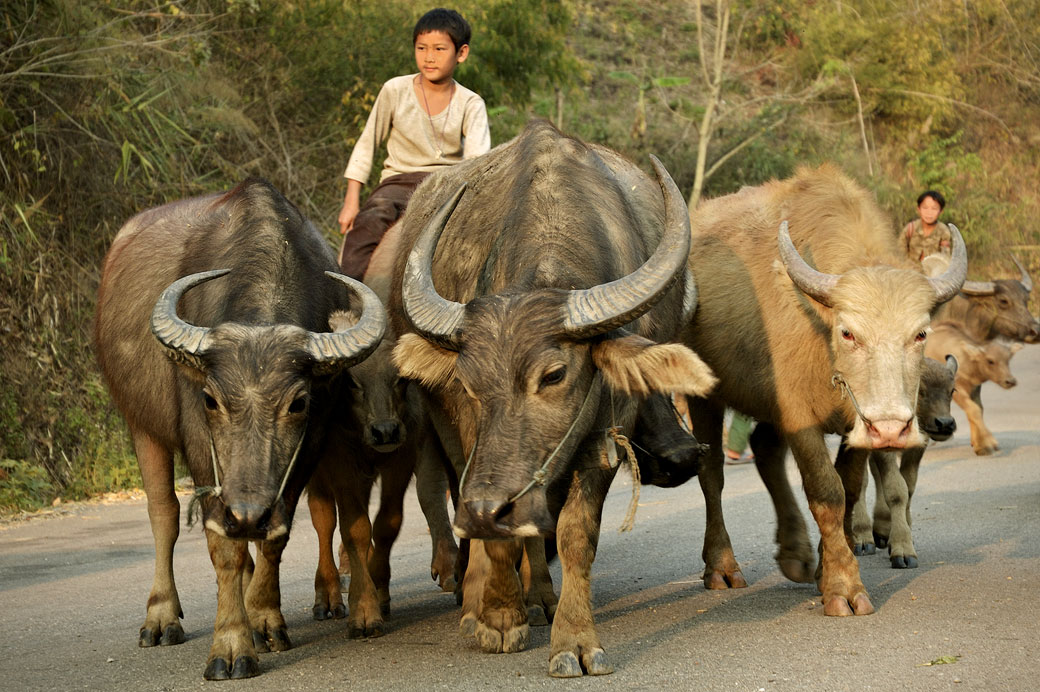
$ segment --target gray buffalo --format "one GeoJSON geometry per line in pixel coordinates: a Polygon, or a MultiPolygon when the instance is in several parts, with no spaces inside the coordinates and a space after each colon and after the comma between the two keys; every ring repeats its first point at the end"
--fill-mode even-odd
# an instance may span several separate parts
{"type": "Polygon", "coordinates": [[[139,645],[178,644],[185,638],[179,620],[182,615],[172,567],[173,548],[178,535],[179,504],[173,489],[174,454],[182,454],[191,472],[218,586],[216,625],[205,673],[207,679],[243,678],[259,674],[257,650],[284,650],[291,646],[280,609],[278,569],[298,499],[318,461],[341,454],[328,443],[326,434],[331,412],[349,403],[339,374],[371,353],[381,340],[386,320],[381,304],[368,288],[341,275],[326,241],[292,204],[265,181],[251,178],[229,192],[171,203],[136,215],[120,229],[104,261],[94,333],[99,364],[113,399],[127,420],[140,466],[156,548],[155,575],[139,645]],[[338,310],[358,314],[349,330],[330,332],[329,321],[338,310]],[[255,570],[247,542],[258,541],[255,570]]]}
{"type": "Polygon", "coordinates": [[[631,434],[639,400],[653,392],[705,394],[715,381],[708,368],[684,345],[659,343],[672,337],[693,296],[685,268],[690,239],[687,207],[669,175],[655,159],[657,184],[614,152],[563,135],[546,122],[533,122],[515,139],[485,155],[430,176],[416,192],[405,215],[389,310],[399,338],[394,357],[403,374],[421,382],[437,432],[456,465],[461,491],[454,526],[458,536],[473,539],[464,580],[463,624],[488,651],[518,651],[530,641],[523,589],[544,537],[555,534],[564,576],[551,634],[549,674],[564,677],[612,672],[595,629],[591,608],[589,576],[597,545],[603,500],[616,470],[614,443],[631,434]]]}
{"type": "Polygon", "coordinates": [[[999,279],[988,281],[967,281],[956,296],[942,307],[936,315],[936,322],[954,322],[975,341],[984,342],[1000,337],[1015,341],[1034,343],[1040,341],[1040,322],[1029,312],[1028,301],[1033,285],[1028,273],[1016,257],[1011,257],[1021,273],[1019,279],[999,279]]]}
{"type": "Polygon", "coordinates": [[[727,404],[759,420],[751,439],[755,462],[777,506],[779,563],[784,574],[797,581],[812,580],[813,555],[784,471],[784,458],[789,447],[798,465],[810,509],[820,530],[822,559],[815,575],[827,615],[869,614],[874,611],[850,546],[851,516],[870,450],[903,449],[924,444],[914,413],[925,340],[932,311],[955,294],[965,279],[966,255],[960,233],[954,232],[953,259],[945,274],[929,279],[909,265],[896,245],[889,223],[870,195],[836,168],[826,166],[799,170],[793,178],[769,183],[704,203],[695,211],[690,266],[699,284],[699,306],[681,338],[716,372],[720,382],[709,399],[690,403],[695,435],[712,449],[699,475],[706,502],[707,525],[704,543],[705,583],[710,589],[745,586],[723,519],[721,497],[723,483],[722,418],[727,404]],[[837,433],[844,439],[833,462],[825,444],[825,433],[837,433]]]}

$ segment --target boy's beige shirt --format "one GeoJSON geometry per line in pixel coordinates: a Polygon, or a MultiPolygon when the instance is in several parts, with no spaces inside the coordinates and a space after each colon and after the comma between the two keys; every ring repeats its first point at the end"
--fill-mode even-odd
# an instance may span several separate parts
{"type": "Polygon", "coordinates": [[[368,179],[379,146],[387,140],[387,156],[380,177],[380,182],[390,176],[410,172],[429,171],[486,153],[490,148],[490,135],[487,115],[483,98],[455,81],[455,91],[447,108],[431,118],[423,108],[413,86],[416,74],[394,77],[386,82],[381,89],[363,131],[352,152],[344,176],[365,183],[368,179]],[[436,155],[439,147],[442,156],[436,155]]]}

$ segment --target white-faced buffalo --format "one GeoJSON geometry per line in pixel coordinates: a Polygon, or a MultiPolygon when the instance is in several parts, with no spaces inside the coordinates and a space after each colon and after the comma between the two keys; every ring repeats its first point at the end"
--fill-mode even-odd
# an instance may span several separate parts
{"type": "Polygon", "coordinates": [[[790,180],[772,182],[704,203],[695,213],[690,265],[699,286],[699,304],[681,339],[703,357],[720,381],[709,400],[690,403],[696,437],[712,449],[699,474],[706,501],[707,524],[704,545],[706,587],[745,586],[722,516],[723,456],[721,433],[724,408],[727,404],[759,420],[751,439],[756,464],[778,508],[778,560],[784,574],[797,581],[810,581],[813,557],[782,466],[789,447],[797,463],[810,509],[821,532],[822,562],[815,574],[827,615],[867,614],[873,611],[846,534],[871,449],[899,449],[924,444],[914,415],[924,346],[932,310],[955,294],[966,277],[966,254],[960,234],[954,231],[953,261],[946,273],[929,279],[911,267],[897,247],[891,227],[869,194],[832,166],[801,170],[790,180]],[[825,444],[825,433],[839,433],[844,439],[834,463],[825,444]]]}
{"type": "Polygon", "coordinates": [[[549,675],[567,677],[612,672],[592,621],[589,577],[598,539],[603,499],[615,472],[611,434],[630,434],[639,398],[652,392],[678,391],[704,395],[715,382],[708,368],[684,345],[658,343],[672,336],[688,301],[685,266],[689,247],[689,217],[681,195],[656,158],[657,185],[632,164],[610,151],[563,135],[546,122],[535,122],[517,138],[487,154],[428,177],[412,198],[406,214],[389,310],[401,336],[394,357],[404,375],[422,382],[439,436],[457,465],[462,487],[454,524],[457,535],[473,539],[464,584],[463,623],[472,622],[480,645],[488,651],[518,651],[526,646],[530,634],[518,570],[523,536],[530,552],[555,532],[564,576],[551,634],[549,675]]]}
{"type": "Polygon", "coordinates": [[[339,373],[367,356],[378,345],[385,327],[385,313],[373,292],[340,274],[327,242],[293,205],[266,182],[252,178],[230,191],[168,204],[136,215],[120,229],[105,259],[99,291],[95,336],[98,361],[113,398],[127,420],[140,466],[156,548],[156,571],[139,645],[178,644],[184,639],[171,559],[178,534],[179,504],[173,489],[173,455],[182,454],[191,472],[218,586],[216,625],[205,673],[206,679],[243,678],[259,673],[256,651],[291,647],[280,608],[278,568],[299,496],[319,459],[340,454],[326,443],[329,414],[347,404],[339,373]],[[347,331],[331,333],[328,325],[333,312],[353,309],[361,315],[347,331]],[[255,570],[247,547],[250,540],[258,542],[255,570]]]}
{"type": "Polygon", "coordinates": [[[939,322],[934,325],[926,347],[926,354],[933,359],[942,358],[949,354],[957,358],[959,365],[953,399],[964,411],[969,421],[971,446],[977,455],[989,455],[1000,449],[998,443],[983,421],[983,408],[979,393],[984,382],[990,381],[1007,390],[1018,383],[1009,368],[1010,358],[1024,346],[1019,342],[1009,343],[1000,338],[980,343],[967,334],[958,324],[950,322],[939,322]]]}
{"type": "MultiPolygon", "coordinates": [[[[866,476],[853,512],[854,551],[856,555],[874,554],[876,548],[889,548],[890,562],[894,568],[916,568],[918,564],[916,551],[911,536],[911,501],[915,491],[919,467],[926,447],[911,447],[897,452],[871,451],[869,465],[875,484],[875,503],[872,521],[866,510],[866,476]]],[[[928,357],[924,358],[917,402],[917,419],[921,430],[933,441],[944,441],[952,435],[956,428],[950,409],[959,362],[951,355],[942,363],[928,357]]]]}

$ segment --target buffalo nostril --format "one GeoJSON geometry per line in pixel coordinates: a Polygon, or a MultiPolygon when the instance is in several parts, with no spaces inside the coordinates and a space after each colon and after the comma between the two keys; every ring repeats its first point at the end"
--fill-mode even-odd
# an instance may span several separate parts
{"type": "Polygon", "coordinates": [[[235,533],[241,524],[241,519],[230,507],[226,507],[224,514],[224,524],[225,532],[229,534],[235,533]]]}
{"type": "Polygon", "coordinates": [[[478,524],[498,524],[503,522],[511,513],[514,507],[513,503],[501,500],[489,499],[466,502],[469,513],[478,524]]]}
{"type": "Polygon", "coordinates": [[[255,523],[256,530],[265,533],[270,529],[271,511],[268,507],[260,516],[255,523]]]}
{"type": "Polygon", "coordinates": [[[375,444],[382,445],[397,443],[400,439],[400,425],[394,421],[381,421],[371,425],[370,431],[375,444]]]}

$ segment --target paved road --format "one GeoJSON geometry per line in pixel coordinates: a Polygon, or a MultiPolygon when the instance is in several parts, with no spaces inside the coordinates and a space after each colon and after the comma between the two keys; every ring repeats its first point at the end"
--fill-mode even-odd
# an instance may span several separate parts
{"type": "Polygon", "coordinates": [[[600,634],[616,671],[612,676],[562,682],[547,677],[548,628],[534,629],[530,650],[514,655],[486,655],[457,633],[458,612],[451,595],[439,593],[429,576],[429,539],[413,493],[393,561],[393,615],[387,636],[367,641],[348,640],[343,621],[314,622],[310,615],[316,542],[303,506],[282,567],[283,607],[295,649],[261,656],[262,676],[247,682],[204,683],[202,676],[215,614],[215,580],[200,530],[182,531],[174,562],[189,641],[177,647],[139,649],[136,644],[154,564],[144,500],[70,506],[59,514],[0,527],[0,690],[181,690],[215,687],[256,690],[600,689],[829,690],[1036,689],[1040,667],[1040,345],[1021,350],[1012,364],[1021,384],[1013,391],[984,387],[987,419],[1004,450],[990,458],[972,456],[964,416],[957,410],[958,434],[926,454],[916,497],[914,534],[921,564],[916,570],[892,570],[884,554],[861,558],[862,575],[878,612],[865,618],[825,618],[814,587],[786,582],[773,564],[773,521],[768,499],[752,465],[728,468],[725,502],[730,532],[750,588],[725,592],[707,592],[700,581],[704,506],[697,483],[676,489],[643,488],[635,531],[617,534],[630,498],[630,480],[621,473],[607,500],[601,548],[593,570],[594,607],[600,634]]]}

